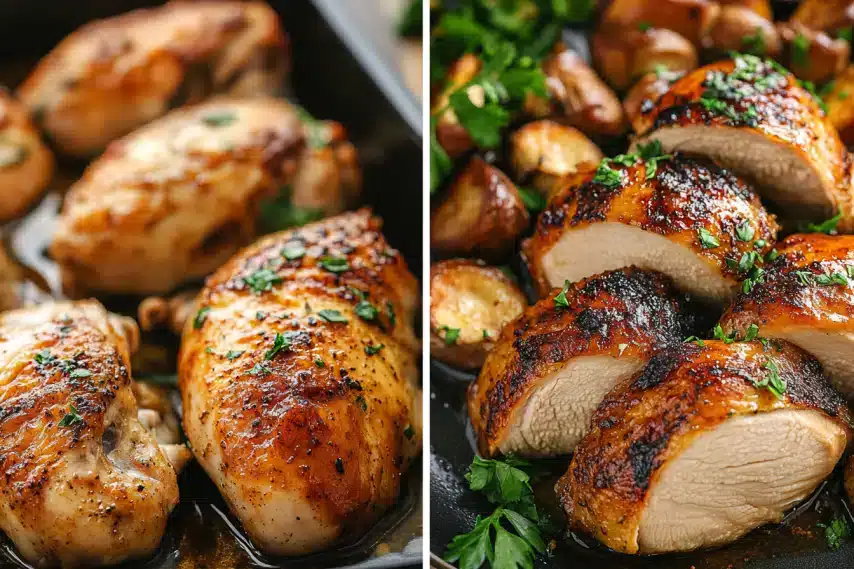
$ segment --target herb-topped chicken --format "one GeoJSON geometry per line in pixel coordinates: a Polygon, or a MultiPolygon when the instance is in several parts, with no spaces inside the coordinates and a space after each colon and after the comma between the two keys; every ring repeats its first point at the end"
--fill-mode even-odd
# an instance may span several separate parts
{"type": "Polygon", "coordinates": [[[269,554],[302,555],[365,532],[372,522],[397,499],[403,475],[420,449],[419,393],[413,382],[417,376],[417,344],[412,325],[416,301],[416,282],[398,253],[389,247],[379,232],[379,223],[365,209],[264,238],[235,256],[208,280],[198,299],[198,311],[185,327],[179,360],[179,374],[185,430],[197,459],[212,478],[254,542],[269,554]]]}

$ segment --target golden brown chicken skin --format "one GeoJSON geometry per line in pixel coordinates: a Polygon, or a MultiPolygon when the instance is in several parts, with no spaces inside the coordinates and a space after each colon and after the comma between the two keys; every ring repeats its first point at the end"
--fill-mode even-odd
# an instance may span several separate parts
{"type": "Polygon", "coordinates": [[[139,10],[88,24],[70,35],[45,57],[18,90],[18,94],[49,138],[62,153],[86,158],[103,150],[108,143],[161,116],[173,107],[198,102],[216,93],[243,96],[273,95],[280,91],[288,66],[287,43],[275,12],[265,2],[205,1],[189,3],[177,1],[156,8],[139,10]]]}
{"type": "Polygon", "coordinates": [[[818,361],[786,342],[739,342],[705,341],[702,346],[691,342],[665,349],[655,356],[644,370],[609,394],[593,416],[591,432],[579,443],[568,470],[555,487],[572,527],[590,534],[611,548],[624,553],[658,553],[718,545],[735,539],[761,524],[779,520],[787,509],[808,496],[833,469],[842,454],[851,433],[851,414],[841,397],[824,381],[818,361]]]}
{"type": "Polygon", "coordinates": [[[647,362],[655,350],[680,341],[690,334],[694,319],[685,299],[679,295],[668,278],[660,274],[635,268],[628,268],[598,275],[553,291],[549,295],[504,327],[477,378],[468,391],[468,408],[481,455],[511,454],[533,456],[568,454],[588,428],[590,416],[603,396],[620,380],[629,377],[647,362]]]}
{"type": "Polygon", "coordinates": [[[276,198],[289,200],[288,205],[319,216],[337,213],[352,205],[360,190],[360,174],[354,149],[338,123],[315,120],[281,99],[217,99],[177,110],[110,145],[106,153],[92,163],[67,194],[50,250],[61,269],[65,292],[75,297],[91,290],[119,293],[162,294],[185,282],[208,275],[257,235],[262,201],[276,198]]]}
{"type": "Polygon", "coordinates": [[[758,283],[750,293],[739,295],[721,318],[721,325],[726,333],[736,332],[742,335],[752,326],[758,326],[760,336],[785,339],[798,345],[819,359],[837,388],[847,397],[854,397],[854,358],[851,350],[854,340],[854,236],[835,236],[814,233],[792,235],[779,244],[775,254],[780,256],[767,265],[764,280],[758,283]]]}
{"type": "Polygon", "coordinates": [[[112,564],[153,553],[159,545],[170,512],[179,499],[175,472],[155,441],[137,420],[137,403],[132,392],[129,359],[139,334],[132,320],[107,313],[95,300],[73,303],[63,302],[7,312],[0,316],[0,469],[0,528],[11,538],[23,558],[34,565],[71,567],[112,564]]]}
{"type": "Polygon", "coordinates": [[[554,195],[546,210],[539,216],[534,234],[523,246],[529,266],[541,292],[562,284],[564,280],[576,280],[604,271],[631,265],[662,272],[672,277],[679,287],[713,301],[728,300],[740,286],[739,280],[747,276],[754,256],[758,259],[773,246],[777,230],[775,218],[766,212],[752,188],[734,175],[710,163],[680,156],[659,159],[653,164],[633,155],[602,163],[597,173],[591,172],[577,178],[554,195]]]}
{"type": "Polygon", "coordinates": [[[417,376],[417,345],[412,324],[416,301],[416,283],[398,252],[390,248],[379,232],[380,224],[366,209],[263,238],[234,257],[209,279],[198,300],[198,312],[185,326],[179,359],[179,383],[182,396],[184,429],[195,454],[257,546],[270,554],[297,555],[328,548],[335,543],[360,535],[397,499],[403,475],[420,447],[419,393],[413,384],[417,376]]]}

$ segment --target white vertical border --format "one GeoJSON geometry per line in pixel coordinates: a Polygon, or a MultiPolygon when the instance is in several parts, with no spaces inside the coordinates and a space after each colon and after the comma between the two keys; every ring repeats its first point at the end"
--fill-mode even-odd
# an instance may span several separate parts
{"type": "Polygon", "coordinates": [[[422,213],[422,306],[422,465],[422,487],[423,569],[429,569],[431,552],[430,515],[430,495],[431,435],[430,406],[431,397],[430,356],[430,242],[430,79],[430,0],[423,0],[422,13],[422,95],[421,99],[422,117],[422,213]]]}

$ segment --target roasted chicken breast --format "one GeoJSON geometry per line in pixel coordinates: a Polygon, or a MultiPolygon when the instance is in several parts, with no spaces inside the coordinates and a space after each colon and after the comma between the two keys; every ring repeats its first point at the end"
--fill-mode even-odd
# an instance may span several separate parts
{"type": "Polygon", "coordinates": [[[526,258],[541,292],[562,284],[566,280],[574,281],[605,271],[632,265],[669,274],[680,288],[707,300],[722,302],[732,297],[740,285],[739,279],[746,277],[774,243],[777,227],[774,217],[767,213],[751,187],[729,172],[711,163],[680,156],[671,157],[654,154],[645,160],[636,155],[624,155],[603,161],[596,172],[591,172],[558,191],[538,219],[534,234],[524,245],[526,258]]]}
{"type": "Polygon", "coordinates": [[[801,218],[828,217],[843,209],[846,215],[840,228],[852,229],[850,165],[845,147],[811,95],[797,84],[796,79],[774,63],[751,56],[744,55],[700,68],[678,80],[671,87],[645,115],[649,128],[635,141],[635,146],[653,139],[658,140],[666,152],[679,151],[712,159],[757,186],[761,194],[801,218]]]}
{"type": "Polygon", "coordinates": [[[104,155],[92,163],[68,192],[50,250],[61,269],[65,291],[74,297],[91,290],[119,293],[161,294],[187,281],[200,278],[212,272],[258,233],[258,214],[263,199],[279,199],[277,208],[294,208],[320,216],[339,212],[353,203],[360,189],[360,175],[354,151],[339,124],[314,120],[283,100],[261,99],[219,99],[177,110],[112,144],[104,155]]]}
{"type": "Polygon", "coordinates": [[[213,94],[226,93],[237,96],[273,95],[280,91],[288,65],[287,44],[276,14],[265,2],[203,1],[189,3],[177,1],[156,8],[139,10],[85,25],[66,38],[43,59],[18,90],[18,94],[49,138],[62,153],[86,158],[103,150],[109,142],[163,115],[170,109],[184,104],[195,103],[213,94]]]}
{"type": "Polygon", "coordinates": [[[169,514],[178,501],[177,475],[152,436],[137,420],[137,404],[132,391],[129,354],[137,340],[138,329],[131,319],[111,315],[96,301],[52,303],[0,314],[0,456],[0,528],[11,538],[23,558],[34,565],[71,567],[112,564],[153,553],[159,545],[169,514]]]}
{"type": "Polygon", "coordinates": [[[778,245],[775,260],[767,265],[763,282],[758,282],[750,293],[739,295],[720,320],[724,333],[738,332],[742,337],[751,326],[758,326],[760,336],[787,340],[799,346],[817,358],[837,389],[850,399],[854,399],[854,236],[831,236],[813,233],[792,235],[778,245]]]}
{"type": "Polygon", "coordinates": [[[610,393],[593,415],[591,432],[578,444],[569,469],[555,487],[572,526],[592,535],[612,549],[626,553],[662,553],[722,545],[765,523],[779,521],[788,509],[810,495],[840,460],[851,433],[851,415],[844,401],[824,380],[819,362],[791,344],[775,340],[767,343],[707,341],[702,345],[688,343],[665,349],[654,356],[645,369],[610,393]]]}
{"type": "Polygon", "coordinates": [[[505,327],[468,394],[468,410],[482,456],[493,456],[500,453],[527,456],[551,456],[570,453],[589,428],[590,417],[604,396],[619,382],[631,376],[644,366],[655,350],[680,341],[691,333],[693,320],[685,299],[676,292],[670,279],[660,274],[633,268],[628,268],[597,275],[554,291],[505,327]]]}
{"type": "Polygon", "coordinates": [[[185,326],[179,359],[179,385],[182,396],[184,429],[197,459],[215,483],[255,544],[270,554],[297,555],[315,551],[360,534],[397,499],[403,476],[420,447],[419,393],[413,383],[417,376],[417,344],[413,331],[417,285],[398,252],[389,247],[379,232],[379,222],[365,209],[264,238],[236,255],[210,278],[200,294],[197,314],[185,326]]]}

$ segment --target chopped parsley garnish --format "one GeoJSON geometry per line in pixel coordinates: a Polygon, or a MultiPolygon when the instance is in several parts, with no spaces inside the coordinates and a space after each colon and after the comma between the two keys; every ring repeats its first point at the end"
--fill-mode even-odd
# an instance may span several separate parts
{"type": "Polygon", "coordinates": [[[460,328],[452,328],[448,326],[443,326],[437,331],[441,332],[445,332],[443,338],[446,345],[450,346],[456,344],[459,338],[460,332],[460,328]]]}
{"type": "Polygon", "coordinates": [[[414,429],[411,425],[407,425],[404,430],[403,433],[406,438],[410,440],[414,437],[415,433],[414,429]]]}
{"type": "Polygon", "coordinates": [[[67,427],[79,423],[83,423],[84,421],[82,417],[78,412],[76,408],[73,404],[69,404],[68,409],[66,413],[59,422],[57,426],[63,427],[67,427]]]}
{"type": "Polygon", "coordinates": [[[745,334],[745,341],[752,341],[758,337],[759,330],[759,326],[755,324],[750,324],[745,334]]]}
{"type": "Polygon", "coordinates": [[[236,115],[230,111],[223,110],[219,111],[213,111],[205,114],[200,118],[205,125],[216,128],[229,125],[236,120],[236,115]]]}
{"type": "Polygon", "coordinates": [[[517,189],[523,203],[528,210],[534,213],[542,211],[547,207],[547,199],[536,190],[522,186],[518,186],[517,189]]]}
{"type": "Polygon", "coordinates": [[[852,44],[852,37],[854,37],[854,33],[851,26],[840,28],[837,32],[837,37],[846,41],[852,44]]]}
{"type": "Polygon", "coordinates": [[[793,271],[800,283],[805,286],[819,285],[820,286],[832,286],[836,285],[843,286],[847,286],[850,281],[849,276],[853,274],[850,266],[846,266],[846,272],[834,271],[831,273],[828,272],[817,274],[805,270],[793,271]]]}
{"type": "Polygon", "coordinates": [[[355,400],[356,404],[360,407],[362,411],[367,411],[368,406],[364,396],[360,395],[358,396],[357,396],[355,400]]]}
{"type": "Polygon", "coordinates": [[[566,295],[570,288],[571,284],[569,280],[565,280],[564,286],[560,292],[554,297],[554,303],[557,308],[569,308],[569,303],[566,295]]]}
{"type": "Polygon", "coordinates": [[[324,368],[326,364],[325,363],[323,359],[317,356],[314,360],[315,365],[319,368],[324,368]]]}
{"type": "Polygon", "coordinates": [[[231,361],[241,356],[246,351],[242,350],[230,350],[226,352],[225,357],[230,361],[231,361]]]}
{"type": "Polygon", "coordinates": [[[69,374],[71,378],[77,378],[90,377],[92,374],[92,372],[86,369],[80,368],[72,369],[69,374]]]}
{"type": "Polygon", "coordinates": [[[285,186],[274,196],[264,199],[259,206],[259,224],[264,232],[273,232],[289,228],[302,226],[314,221],[318,221],[324,217],[324,210],[317,208],[311,208],[296,206],[292,199],[292,190],[291,186],[285,186]]]}
{"type": "Polygon", "coordinates": [[[799,32],[793,40],[792,42],[791,49],[792,63],[799,65],[806,65],[808,62],[808,58],[811,42],[807,36],[800,32],[799,32]]]}
{"type": "Polygon", "coordinates": [[[386,314],[389,321],[393,328],[396,324],[396,315],[393,303],[390,301],[386,301],[386,314]]]}
{"type": "Polygon", "coordinates": [[[698,239],[702,249],[711,249],[716,248],[720,246],[720,241],[705,228],[698,228],[698,239]]]}
{"type": "Polygon", "coordinates": [[[640,21],[637,26],[638,30],[643,32],[647,31],[652,28],[652,25],[648,22],[644,21],[640,21]]]}
{"type": "Polygon", "coordinates": [[[39,366],[43,366],[51,364],[56,361],[56,357],[52,355],[48,349],[43,349],[35,354],[34,360],[39,366]]]}
{"type": "Polygon", "coordinates": [[[350,269],[347,259],[342,257],[333,257],[327,256],[320,259],[319,265],[326,270],[335,273],[341,273],[350,269]]]}
{"type": "Polygon", "coordinates": [[[761,94],[786,83],[786,70],[770,60],[763,60],[751,54],[733,54],[735,67],[729,74],[722,71],[710,71],[702,85],[704,89],[698,102],[708,111],[727,117],[734,123],[755,126],[759,115],[753,105],[744,106],[743,99],[761,94]],[[735,103],[739,103],[744,110],[740,111],[736,110],[735,103]]]}
{"type": "Polygon", "coordinates": [[[713,337],[717,340],[722,341],[726,344],[731,344],[735,342],[737,338],[737,333],[738,332],[734,331],[729,334],[725,334],[720,324],[716,324],[713,330],[713,337]]]}
{"type": "Polygon", "coordinates": [[[690,336],[684,340],[683,339],[683,343],[694,343],[700,347],[704,347],[705,345],[704,341],[700,338],[696,336],[690,336]]]}
{"type": "Polygon", "coordinates": [[[289,350],[291,347],[291,343],[290,338],[283,334],[277,332],[275,336],[273,346],[265,353],[264,360],[272,360],[281,350],[289,350]]]}
{"type": "Polygon", "coordinates": [[[264,269],[259,269],[247,276],[243,277],[243,281],[254,293],[259,294],[271,290],[273,285],[282,282],[282,278],[268,268],[262,268],[264,269]]]}
{"type": "Polygon", "coordinates": [[[199,309],[195,316],[193,321],[193,325],[194,329],[200,329],[203,325],[206,320],[211,308],[206,306],[199,309]]]}
{"type": "Polygon", "coordinates": [[[255,315],[255,318],[260,321],[262,321],[266,319],[267,315],[267,313],[263,311],[257,311],[255,315]]]}
{"type": "Polygon", "coordinates": [[[838,550],[841,546],[843,540],[847,539],[851,534],[850,523],[843,517],[832,520],[829,525],[820,523],[816,526],[825,529],[825,537],[828,548],[834,551],[838,550]]]}
{"type": "Polygon", "coordinates": [[[660,161],[672,158],[672,155],[663,153],[660,140],[654,139],[648,143],[638,145],[638,154],[640,158],[646,162],[646,180],[653,179],[657,171],[658,164],[660,161]]]}
{"type": "Polygon", "coordinates": [[[355,306],[354,310],[355,314],[364,320],[371,321],[375,320],[379,314],[379,310],[367,300],[362,300],[355,306]]]}
{"type": "Polygon", "coordinates": [[[619,170],[615,170],[608,165],[611,160],[606,158],[600,162],[593,179],[593,182],[601,184],[611,188],[620,186],[622,182],[622,172],[619,170]]]}
{"type": "Polygon", "coordinates": [[[754,386],[761,388],[767,388],[777,399],[783,399],[787,386],[785,379],[781,378],[779,373],[779,369],[776,363],[773,359],[768,359],[763,368],[768,372],[761,380],[753,380],[754,386]]]}
{"type": "Polygon", "coordinates": [[[380,352],[384,348],[384,344],[380,344],[374,345],[375,344],[370,344],[364,348],[366,355],[374,355],[380,352]]]}
{"type": "Polygon", "coordinates": [[[297,241],[293,241],[286,244],[282,250],[281,253],[283,257],[290,261],[300,259],[305,255],[306,251],[305,247],[303,243],[297,241]]]}
{"type": "Polygon", "coordinates": [[[267,375],[273,372],[266,363],[257,363],[249,370],[249,374],[256,375],[267,375]]]}
{"type": "Polygon", "coordinates": [[[766,47],[764,38],[761,27],[756,27],[754,34],[745,35],[742,39],[742,46],[744,52],[752,55],[761,56],[765,55],[766,47]]]}
{"type": "Polygon", "coordinates": [[[840,209],[836,215],[829,219],[817,224],[809,222],[801,231],[815,233],[822,233],[830,235],[835,234],[837,230],[837,227],[843,216],[843,211],[840,209]]]}
{"type": "Polygon", "coordinates": [[[318,311],[318,316],[324,320],[331,323],[346,323],[349,321],[342,314],[339,310],[331,309],[325,309],[318,311]]]}
{"type": "Polygon", "coordinates": [[[746,221],[736,227],[736,236],[740,241],[744,242],[748,242],[752,240],[754,236],[754,228],[746,221]]]}

